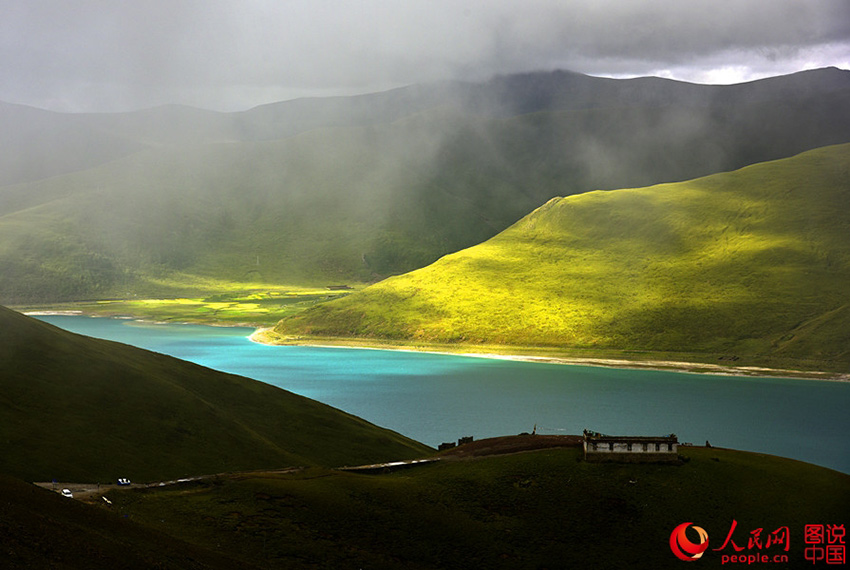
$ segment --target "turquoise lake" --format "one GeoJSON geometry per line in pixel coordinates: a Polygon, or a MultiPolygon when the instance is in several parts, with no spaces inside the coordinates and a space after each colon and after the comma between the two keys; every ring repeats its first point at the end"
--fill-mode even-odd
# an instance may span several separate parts
{"type": "Polygon", "coordinates": [[[73,316],[43,316],[39,319],[80,334],[122,342],[266,382],[333,406],[435,447],[440,443],[470,435],[479,438],[529,432],[536,426],[540,434],[580,434],[585,428],[610,434],[639,435],[678,434],[679,441],[733,448],[790,457],[850,473],[850,383],[768,378],[747,378],[495,360],[472,357],[369,349],[269,346],[253,343],[247,338],[253,329],[171,324],[153,324],[127,320],[73,316]]]}

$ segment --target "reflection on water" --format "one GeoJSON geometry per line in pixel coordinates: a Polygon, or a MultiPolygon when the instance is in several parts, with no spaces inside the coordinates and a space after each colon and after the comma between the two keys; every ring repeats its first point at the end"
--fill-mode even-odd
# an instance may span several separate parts
{"type": "Polygon", "coordinates": [[[536,423],[539,433],[579,433],[586,428],[613,434],[677,434],[680,441],[749,450],[791,457],[850,473],[850,384],[802,380],[727,377],[651,371],[641,371],[494,360],[469,357],[367,349],[262,346],[246,339],[252,329],[183,325],[161,325],[122,320],[73,316],[47,316],[38,318],[71,331],[130,344],[269,383],[328,404],[433,446],[470,434],[478,438],[531,431],[536,423]]]}

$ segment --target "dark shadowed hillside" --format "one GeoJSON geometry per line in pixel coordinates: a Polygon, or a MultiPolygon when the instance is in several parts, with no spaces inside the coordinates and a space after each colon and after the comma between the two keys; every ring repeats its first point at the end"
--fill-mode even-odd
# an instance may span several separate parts
{"type": "Polygon", "coordinates": [[[214,371],[173,358],[124,345],[73,334],[0,307],[0,422],[4,452],[0,456],[0,472],[33,481],[53,480],[110,482],[121,476],[146,481],[229,471],[319,464],[330,466],[414,457],[429,451],[427,447],[328,406],[260,382],[214,371]]]}
{"type": "Polygon", "coordinates": [[[13,478],[0,474],[0,564],[6,570],[27,570],[39,568],[54,568],[88,570],[148,570],[152,568],[186,569],[186,570],[252,568],[250,564],[171,537],[151,528],[142,526],[118,515],[62,497],[57,494],[13,478]]]}
{"type": "Polygon", "coordinates": [[[734,519],[738,523],[732,540],[745,549],[751,531],[762,530],[762,538],[785,526],[789,534],[788,551],[783,543],[748,551],[789,557],[783,568],[807,568],[803,530],[812,521],[842,520],[848,508],[850,477],[844,474],[784,458],[713,448],[681,447],[682,465],[589,463],[581,460],[580,449],[562,448],[462,460],[446,460],[392,473],[360,474],[321,469],[286,474],[260,473],[144,490],[110,490],[111,505],[85,506],[0,477],[0,532],[0,564],[17,568],[56,567],[84,569],[157,567],[170,568],[369,568],[404,569],[489,568],[510,570],[548,568],[681,568],[668,545],[671,531],[684,521],[692,521],[708,532],[711,547],[697,563],[704,568],[723,568],[723,557],[737,552],[732,545],[721,548],[734,519]],[[124,558],[115,556],[119,548],[127,550],[124,558]]]}

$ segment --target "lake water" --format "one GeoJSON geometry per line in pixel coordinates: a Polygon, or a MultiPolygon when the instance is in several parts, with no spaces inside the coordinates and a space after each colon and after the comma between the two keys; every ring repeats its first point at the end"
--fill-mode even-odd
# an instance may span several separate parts
{"type": "Polygon", "coordinates": [[[680,442],[704,443],[795,458],[850,473],[850,383],[764,378],[746,378],[521,362],[400,351],[260,345],[247,340],[252,329],[169,324],[165,325],[125,320],[71,316],[45,316],[40,319],[71,331],[130,344],[221,370],[257,379],[333,406],[435,447],[440,443],[469,435],[479,438],[529,432],[536,426],[543,434],[580,434],[585,428],[616,435],[662,435],[676,432],[680,442]]]}

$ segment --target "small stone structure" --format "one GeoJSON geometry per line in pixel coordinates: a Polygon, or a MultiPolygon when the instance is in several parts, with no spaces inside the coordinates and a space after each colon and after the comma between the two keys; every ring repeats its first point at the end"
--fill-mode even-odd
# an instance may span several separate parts
{"type": "Polygon", "coordinates": [[[595,432],[584,430],[583,450],[585,460],[600,462],[645,462],[654,463],[678,461],[678,440],[675,434],[664,436],[610,436],[595,432]]]}
{"type": "Polygon", "coordinates": [[[451,442],[445,442],[440,444],[438,448],[439,451],[442,451],[455,448],[455,447],[460,446],[471,443],[475,440],[473,436],[465,436],[458,439],[457,443],[451,442]]]}

